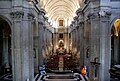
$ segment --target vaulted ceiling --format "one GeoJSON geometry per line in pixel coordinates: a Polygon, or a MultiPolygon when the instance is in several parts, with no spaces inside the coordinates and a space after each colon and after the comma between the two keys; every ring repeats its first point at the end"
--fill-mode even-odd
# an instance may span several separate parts
{"type": "Polygon", "coordinates": [[[115,35],[118,36],[120,33],[120,19],[116,19],[116,20],[113,25],[113,30],[115,35]]]}
{"type": "Polygon", "coordinates": [[[43,8],[44,8],[46,12],[46,15],[51,23],[53,24],[53,22],[55,22],[59,20],[60,19],[68,20],[67,21],[69,25],[72,20],[73,20],[73,16],[74,18],[76,14],[75,15],[76,10],[80,7],[80,4],[82,0],[41,0],[42,9],[43,8]]]}

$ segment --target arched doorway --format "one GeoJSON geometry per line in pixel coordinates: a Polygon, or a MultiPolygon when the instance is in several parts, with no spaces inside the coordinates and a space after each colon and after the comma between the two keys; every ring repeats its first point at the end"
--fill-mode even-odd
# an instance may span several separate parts
{"type": "Polygon", "coordinates": [[[119,60],[120,56],[120,19],[116,19],[113,25],[112,24],[111,35],[111,66],[113,66],[117,64],[117,65],[120,64],[120,58],[119,60]]]}
{"type": "Polygon", "coordinates": [[[63,40],[59,40],[59,45],[58,43],[59,47],[60,48],[64,48],[64,41],[63,40]]]}
{"type": "MultiPolygon", "coordinates": [[[[10,77],[12,73],[12,68],[11,70],[12,66],[12,62],[11,51],[11,30],[10,26],[7,21],[0,17],[0,76],[6,75],[5,77],[9,76],[7,75],[5,74],[9,74],[10,77]]],[[[0,78],[1,79],[3,80],[3,77],[0,78]]]]}
{"type": "Polygon", "coordinates": [[[118,65],[119,64],[120,66],[120,58],[119,60],[120,56],[120,19],[116,19],[113,25],[112,24],[111,35],[111,66],[118,65]]]}

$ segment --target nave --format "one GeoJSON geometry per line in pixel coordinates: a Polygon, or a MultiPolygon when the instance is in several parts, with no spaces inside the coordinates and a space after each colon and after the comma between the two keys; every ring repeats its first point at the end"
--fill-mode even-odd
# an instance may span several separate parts
{"type": "MultiPolygon", "coordinates": [[[[60,75],[64,75],[67,71],[70,75],[74,75],[74,73],[82,74],[83,76],[83,72],[88,77],[89,81],[117,81],[120,77],[120,4],[119,0],[0,0],[0,81],[33,81],[37,75],[40,76],[36,78],[41,78],[40,67],[41,65],[45,65],[45,71],[46,75],[50,76],[55,77],[56,74],[52,75],[55,72],[60,75]]],[[[69,79],[74,80],[69,77],[69,74],[65,74],[67,75],[67,80],[69,79]]],[[[56,79],[61,79],[66,78],[63,76],[56,79]]],[[[51,77],[49,77],[46,79],[51,80],[51,77]]]]}

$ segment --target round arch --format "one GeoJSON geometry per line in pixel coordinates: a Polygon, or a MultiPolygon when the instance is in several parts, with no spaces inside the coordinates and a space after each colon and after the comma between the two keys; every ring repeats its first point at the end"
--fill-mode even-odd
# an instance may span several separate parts
{"type": "Polygon", "coordinates": [[[119,15],[115,17],[110,21],[110,31],[112,28],[112,26],[117,19],[120,19],[120,15],[119,15]]]}
{"type": "Polygon", "coordinates": [[[109,29],[111,33],[110,32],[111,36],[111,67],[117,64],[120,64],[119,60],[120,54],[119,56],[120,50],[119,52],[120,46],[120,38],[119,40],[120,36],[120,16],[116,16],[115,19],[114,17],[110,24],[110,28],[109,29]]]}
{"type": "Polygon", "coordinates": [[[1,18],[6,21],[9,25],[12,30],[12,22],[6,17],[2,15],[0,15],[0,19],[1,18]]]}
{"type": "Polygon", "coordinates": [[[3,67],[1,68],[0,69],[0,75],[3,75],[9,72],[10,74],[11,76],[12,74],[12,64],[13,66],[12,61],[12,42],[11,41],[12,37],[11,33],[12,35],[12,24],[8,18],[4,16],[0,15],[0,59],[3,59],[1,60],[0,61],[0,67],[3,67]]]}

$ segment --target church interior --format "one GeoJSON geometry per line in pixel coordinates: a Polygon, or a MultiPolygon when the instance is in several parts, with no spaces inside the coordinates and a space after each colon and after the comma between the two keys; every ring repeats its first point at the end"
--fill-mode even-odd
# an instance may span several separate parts
{"type": "Polygon", "coordinates": [[[0,0],[0,81],[120,81],[120,0],[0,0]]]}

